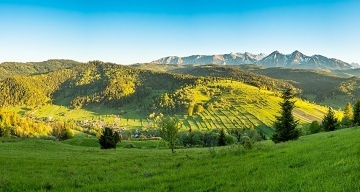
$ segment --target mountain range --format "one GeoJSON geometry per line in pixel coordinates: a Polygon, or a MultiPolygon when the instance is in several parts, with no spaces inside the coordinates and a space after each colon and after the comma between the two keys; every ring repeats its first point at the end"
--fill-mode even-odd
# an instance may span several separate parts
{"type": "Polygon", "coordinates": [[[262,66],[267,67],[282,67],[286,68],[309,69],[351,69],[353,65],[340,60],[319,55],[307,56],[297,50],[290,54],[283,54],[278,51],[275,51],[268,55],[263,53],[259,54],[252,54],[247,52],[243,53],[236,53],[213,55],[194,55],[186,57],[171,56],[158,59],[159,60],[152,61],[152,63],[163,64],[201,64],[199,65],[208,64],[233,65],[249,64],[253,64],[262,66]]]}

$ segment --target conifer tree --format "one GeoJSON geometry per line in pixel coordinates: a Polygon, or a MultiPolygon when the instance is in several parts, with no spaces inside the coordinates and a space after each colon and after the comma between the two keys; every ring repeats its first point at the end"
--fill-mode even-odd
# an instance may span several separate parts
{"type": "Polygon", "coordinates": [[[360,125],[360,99],[358,99],[358,100],[355,104],[353,110],[353,121],[354,125],[358,125],[356,126],[360,125]]]}
{"type": "Polygon", "coordinates": [[[282,94],[282,99],[284,100],[280,103],[281,109],[281,115],[276,117],[276,120],[274,124],[275,132],[272,136],[271,138],[275,143],[288,141],[289,140],[295,140],[299,138],[300,134],[300,132],[296,127],[298,124],[298,120],[295,120],[293,114],[292,116],[292,111],[294,107],[295,102],[291,100],[294,96],[291,88],[287,88],[289,89],[284,90],[282,94]]]}
{"type": "Polygon", "coordinates": [[[322,121],[322,125],[324,130],[327,131],[334,131],[336,129],[338,121],[336,117],[335,118],[335,113],[332,108],[329,107],[328,110],[327,115],[326,113],[322,121]]]}
{"type": "Polygon", "coordinates": [[[111,128],[107,127],[106,126],[103,130],[102,134],[99,139],[99,142],[101,146],[101,149],[107,149],[116,148],[116,144],[120,141],[119,135],[118,133],[113,131],[111,128]]]}
{"type": "Polygon", "coordinates": [[[353,117],[353,113],[352,108],[350,103],[348,102],[346,105],[344,112],[344,115],[341,122],[343,126],[344,125],[346,127],[350,127],[352,124],[353,117]]]}
{"type": "Polygon", "coordinates": [[[218,142],[218,145],[221,146],[225,146],[226,144],[226,137],[224,128],[223,127],[220,131],[218,142]]]}

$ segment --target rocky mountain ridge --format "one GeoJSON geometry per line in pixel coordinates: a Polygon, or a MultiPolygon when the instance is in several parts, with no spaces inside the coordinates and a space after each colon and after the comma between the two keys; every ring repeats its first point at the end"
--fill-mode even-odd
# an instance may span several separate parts
{"type": "Polygon", "coordinates": [[[158,59],[159,60],[152,61],[152,63],[163,64],[201,64],[199,65],[208,64],[233,65],[250,64],[255,64],[260,66],[269,67],[299,68],[308,69],[351,69],[352,65],[343,61],[334,58],[330,58],[320,55],[307,56],[297,50],[290,54],[283,54],[278,51],[275,51],[268,55],[263,53],[259,54],[252,54],[247,52],[243,53],[236,53],[213,55],[194,55],[186,57],[171,56],[158,59]]]}

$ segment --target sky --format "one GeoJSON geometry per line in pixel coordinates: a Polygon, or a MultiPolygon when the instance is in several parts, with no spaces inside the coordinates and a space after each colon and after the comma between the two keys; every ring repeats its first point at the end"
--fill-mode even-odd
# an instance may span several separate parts
{"type": "Polygon", "coordinates": [[[68,59],[84,62],[96,60],[121,64],[128,64],[149,62],[167,56],[185,56],[201,54],[208,55],[235,52],[265,53],[269,54],[276,50],[287,55],[297,50],[307,55],[319,54],[332,58],[336,58],[350,63],[355,62],[360,64],[360,1],[356,0],[239,0],[105,0],[98,1],[86,0],[0,0],[0,62],[11,61],[21,62],[40,61],[51,59],[68,59]]]}

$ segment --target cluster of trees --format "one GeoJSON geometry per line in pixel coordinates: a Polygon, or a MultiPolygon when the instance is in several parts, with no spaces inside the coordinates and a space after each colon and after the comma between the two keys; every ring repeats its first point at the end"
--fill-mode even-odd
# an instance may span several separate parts
{"type": "Polygon", "coordinates": [[[22,117],[16,113],[12,112],[6,112],[4,109],[0,108],[0,136],[8,137],[9,136],[14,135],[12,136],[23,137],[38,137],[44,135],[51,135],[52,131],[52,128],[47,124],[41,121],[37,122],[27,117],[22,117]]]}
{"type": "Polygon", "coordinates": [[[330,107],[328,107],[328,111],[327,112],[324,116],[321,124],[320,124],[316,121],[312,122],[309,127],[309,131],[311,134],[320,132],[321,131],[333,131],[337,129],[349,127],[354,126],[359,126],[360,124],[360,99],[354,104],[353,108],[349,102],[348,102],[344,110],[344,114],[342,120],[341,118],[341,122],[335,115],[335,111],[330,107]]]}
{"type": "Polygon", "coordinates": [[[63,70],[49,73],[50,74],[44,74],[32,76],[16,76],[8,78],[0,82],[0,106],[12,106],[17,105],[36,106],[41,105],[48,102],[52,102],[53,98],[52,95],[55,90],[59,89],[61,84],[65,82],[69,76],[74,75],[73,71],[68,69],[63,70]]]}
{"type": "Polygon", "coordinates": [[[74,136],[73,129],[75,125],[69,122],[60,122],[56,121],[47,123],[43,121],[34,120],[28,117],[22,117],[16,113],[12,112],[6,112],[4,108],[0,108],[0,136],[7,137],[11,136],[24,137],[36,137],[49,136],[53,136],[53,139],[63,140],[71,138],[74,136]]]}
{"type": "MultiPolygon", "coordinates": [[[[281,112],[280,116],[277,116],[274,125],[275,131],[271,138],[275,143],[298,139],[301,133],[299,129],[296,128],[299,122],[295,120],[293,114],[292,116],[292,111],[294,107],[294,101],[291,100],[294,96],[291,88],[285,90],[282,94],[282,98],[283,100],[280,104],[281,108],[281,112]]],[[[321,126],[317,121],[313,121],[309,127],[310,134],[316,133],[322,131],[333,131],[341,127],[349,127],[355,125],[357,126],[360,125],[360,99],[355,103],[353,111],[350,103],[347,103],[346,107],[345,107],[343,119],[340,122],[335,115],[335,111],[330,107],[328,107],[328,112],[324,115],[321,126]]]]}
{"type": "Polygon", "coordinates": [[[169,143],[170,147],[173,153],[175,146],[192,147],[206,147],[223,146],[237,143],[241,144],[248,149],[252,148],[253,143],[265,139],[265,136],[253,129],[233,129],[227,130],[223,128],[221,129],[215,129],[211,131],[194,131],[192,130],[179,132],[182,126],[181,122],[176,118],[167,116],[160,119],[157,123],[159,130],[160,135],[163,139],[169,143]]]}

